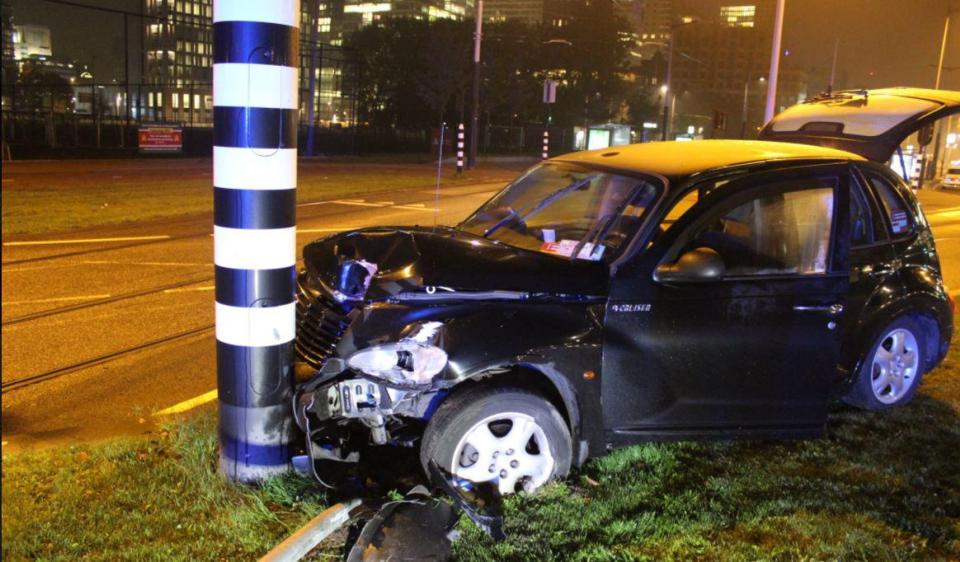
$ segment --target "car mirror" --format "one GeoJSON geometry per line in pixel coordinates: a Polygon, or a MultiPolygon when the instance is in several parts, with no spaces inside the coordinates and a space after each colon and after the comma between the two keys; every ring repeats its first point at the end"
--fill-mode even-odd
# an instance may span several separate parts
{"type": "Polygon", "coordinates": [[[662,282],[704,282],[722,279],[726,273],[723,259],[715,250],[705,247],[699,247],[682,255],[679,259],[672,263],[665,263],[658,266],[655,272],[655,280],[662,282]]]}

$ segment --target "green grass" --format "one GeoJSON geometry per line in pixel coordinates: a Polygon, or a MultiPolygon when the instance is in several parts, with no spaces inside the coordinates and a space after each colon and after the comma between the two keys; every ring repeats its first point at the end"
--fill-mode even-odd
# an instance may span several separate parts
{"type": "Polygon", "coordinates": [[[465,560],[960,560],[960,369],[955,348],[952,357],[925,379],[921,394],[907,407],[879,413],[858,412],[839,405],[832,410],[828,433],[825,439],[790,442],[695,442],[633,446],[592,461],[566,483],[554,484],[540,494],[512,498],[506,505],[507,540],[496,545],[469,523],[455,547],[456,558],[465,560]]]}
{"type": "MultiPolygon", "coordinates": [[[[693,442],[634,446],[591,461],[565,483],[553,484],[537,494],[512,497],[506,503],[507,541],[495,544],[465,518],[460,522],[461,538],[453,548],[457,560],[960,560],[960,341],[942,366],[925,378],[921,393],[908,407],[871,414],[837,406],[832,410],[828,435],[820,440],[783,442],[693,442]]],[[[260,490],[226,484],[215,474],[216,442],[213,416],[208,413],[149,439],[125,439],[103,444],[8,456],[3,462],[3,559],[182,560],[255,559],[322,508],[325,498],[310,481],[292,476],[270,482],[260,490]]],[[[322,552],[333,558],[340,545],[330,540],[322,552]]]]}
{"type": "Polygon", "coordinates": [[[3,560],[250,560],[256,559],[322,509],[325,499],[313,482],[293,475],[269,481],[260,489],[231,485],[217,475],[215,416],[209,412],[148,439],[130,438],[99,445],[70,447],[3,458],[2,501],[3,560]]]}

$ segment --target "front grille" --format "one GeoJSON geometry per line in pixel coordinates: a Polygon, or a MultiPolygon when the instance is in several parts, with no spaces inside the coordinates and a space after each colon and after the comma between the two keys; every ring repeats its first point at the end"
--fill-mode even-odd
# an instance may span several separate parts
{"type": "Polygon", "coordinates": [[[297,283],[296,330],[295,349],[298,357],[318,370],[325,359],[331,355],[351,322],[351,318],[331,296],[322,291],[317,295],[303,286],[302,277],[298,276],[297,283]]]}

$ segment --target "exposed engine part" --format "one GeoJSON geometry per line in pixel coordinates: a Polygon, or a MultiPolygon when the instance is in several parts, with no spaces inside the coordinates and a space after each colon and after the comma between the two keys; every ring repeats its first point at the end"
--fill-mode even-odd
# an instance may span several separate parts
{"type": "Polygon", "coordinates": [[[385,425],[385,421],[383,415],[375,415],[362,418],[363,423],[370,429],[371,439],[375,445],[385,445],[388,441],[388,434],[385,425]]]}

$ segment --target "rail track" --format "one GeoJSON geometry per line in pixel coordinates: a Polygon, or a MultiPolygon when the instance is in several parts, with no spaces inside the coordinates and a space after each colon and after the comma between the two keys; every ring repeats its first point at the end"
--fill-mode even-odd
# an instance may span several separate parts
{"type": "Polygon", "coordinates": [[[5,394],[11,391],[58,378],[83,369],[102,364],[143,351],[209,332],[215,328],[214,323],[200,327],[177,333],[113,352],[45,372],[20,378],[7,382],[3,382],[0,386],[0,393],[5,394]]]}

